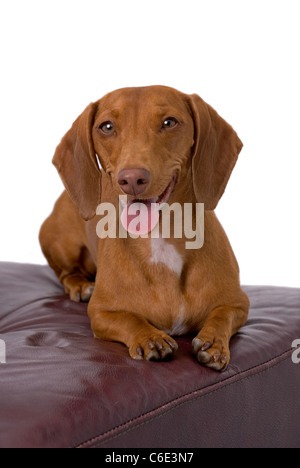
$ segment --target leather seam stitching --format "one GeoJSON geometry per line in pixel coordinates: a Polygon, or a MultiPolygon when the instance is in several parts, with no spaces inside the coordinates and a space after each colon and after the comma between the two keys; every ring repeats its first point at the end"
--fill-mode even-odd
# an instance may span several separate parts
{"type": "Polygon", "coordinates": [[[84,448],[92,445],[94,447],[101,446],[102,443],[105,443],[118,437],[126,434],[133,430],[143,426],[154,420],[159,418],[186,404],[212,395],[223,390],[224,388],[228,388],[235,384],[239,384],[244,381],[253,377],[255,377],[277,367],[282,363],[290,358],[292,350],[290,349],[258,366],[254,366],[244,371],[229,377],[222,382],[210,386],[213,387],[218,384],[218,388],[208,391],[200,395],[196,395],[190,399],[186,398],[196,393],[202,392],[210,388],[209,387],[196,390],[181,396],[164,404],[160,407],[152,410],[128,421],[100,435],[94,437],[83,443],[79,444],[76,448],[84,448]],[[147,418],[147,419],[134,426],[131,424],[141,418],[147,418]],[[170,405],[171,407],[164,410],[161,407],[170,405]],[[109,433],[119,431],[117,434],[113,434],[109,437],[109,433]],[[248,374],[239,379],[236,377],[244,374],[248,374]],[[252,371],[262,367],[264,368],[256,372],[252,371]],[[162,411],[158,414],[150,414],[158,411],[162,411]],[[125,425],[132,425],[126,429],[125,429],[125,425]],[[289,355],[285,358],[282,358],[287,354],[289,355]],[[274,365],[270,364],[275,361],[274,365]],[[125,430],[121,430],[123,426],[125,430]],[[232,383],[228,381],[233,380],[232,383]],[[184,401],[178,401],[184,399],[184,401]]]}

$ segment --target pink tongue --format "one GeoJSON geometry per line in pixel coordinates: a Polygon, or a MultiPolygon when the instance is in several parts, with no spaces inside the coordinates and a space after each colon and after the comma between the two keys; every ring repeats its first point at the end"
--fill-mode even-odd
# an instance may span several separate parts
{"type": "Polygon", "coordinates": [[[158,204],[148,202],[142,203],[144,202],[129,202],[125,206],[121,215],[121,222],[123,226],[129,233],[134,235],[141,236],[147,234],[153,230],[157,224],[159,220],[158,204]]]}

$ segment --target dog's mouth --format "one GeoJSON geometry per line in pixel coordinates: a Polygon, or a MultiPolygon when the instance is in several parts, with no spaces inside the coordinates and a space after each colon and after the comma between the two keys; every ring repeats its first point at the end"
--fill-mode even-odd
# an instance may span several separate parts
{"type": "Polygon", "coordinates": [[[160,195],[156,197],[145,199],[134,199],[125,201],[123,197],[120,199],[123,210],[120,217],[123,227],[130,233],[139,236],[147,234],[155,228],[159,221],[159,213],[169,201],[176,185],[178,178],[178,173],[175,173],[168,185],[160,195]]]}

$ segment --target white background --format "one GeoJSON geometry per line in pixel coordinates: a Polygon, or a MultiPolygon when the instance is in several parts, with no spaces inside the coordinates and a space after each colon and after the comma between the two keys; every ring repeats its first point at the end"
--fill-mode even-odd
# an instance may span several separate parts
{"type": "Polygon", "coordinates": [[[300,215],[299,211],[300,191],[300,90],[300,9],[299,0],[150,0],[50,0],[1,0],[0,13],[0,81],[0,129],[1,135],[0,178],[1,228],[0,261],[45,263],[38,242],[38,232],[43,219],[50,213],[55,200],[62,190],[62,184],[51,162],[57,144],[76,118],[90,102],[98,99],[108,92],[121,87],[160,84],[172,86],[186,93],[197,93],[210,104],[235,128],[244,143],[244,148],[217,212],[234,248],[240,265],[242,284],[265,284],[300,286],[300,215]]]}

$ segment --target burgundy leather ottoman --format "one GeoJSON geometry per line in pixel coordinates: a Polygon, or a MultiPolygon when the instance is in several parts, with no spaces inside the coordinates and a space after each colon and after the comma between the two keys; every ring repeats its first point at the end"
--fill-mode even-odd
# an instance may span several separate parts
{"type": "Polygon", "coordinates": [[[163,363],[134,361],[130,359],[126,348],[120,344],[93,340],[85,305],[69,302],[50,267],[7,263],[0,263],[0,337],[4,362],[4,341],[6,346],[6,363],[0,363],[0,447],[38,447],[165,448],[246,447],[300,447],[300,366],[292,362],[292,354],[298,354],[292,347],[293,340],[300,339],[300,289],[265,287],[244,287],[251,300],[251,311],[248,323],[232,341],[232,362],[225,372],[219,373],[200,366],[192,356],[191,337],[178,338],[179,350],[174,361],[163,363]]]}

